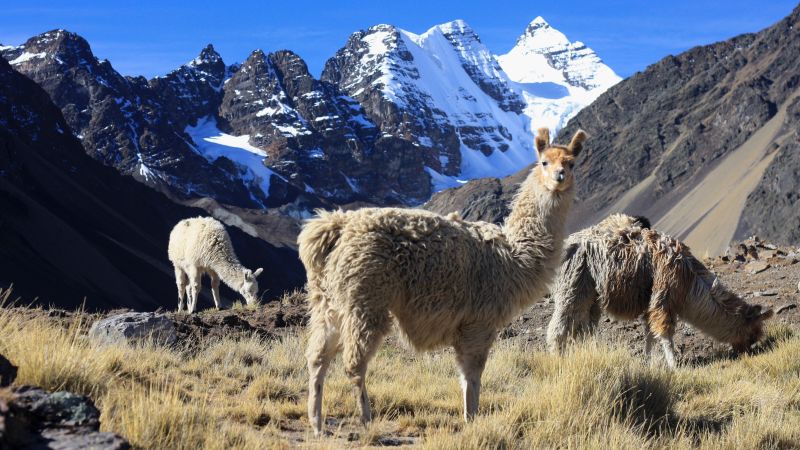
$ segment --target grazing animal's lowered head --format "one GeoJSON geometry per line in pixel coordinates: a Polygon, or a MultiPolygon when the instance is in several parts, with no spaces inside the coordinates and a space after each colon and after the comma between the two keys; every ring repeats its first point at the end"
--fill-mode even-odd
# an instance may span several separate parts
{"type": "Polygon", "coordinates": [[[718,279],[714,279],[710,294],[719,304],[726,305],[732,305],[736,310],[736,314],[740,316],[743,322],[740,328],[734,331],[733,335],[729,342],[735,351],[740,353],[749,351],[754,344],[761,340],[763,336],[763,329],[764,321],[772,317],[774,313],[771,308],[763,312],[761,305],[752,305],[745,303],[738,295],[727,289],[718,279]]]}
{"type": "Polygon", "coordinates": [[[259,288],[257,278],[263,271],[263,268],[259,268],[254,272],[249,269],[243,269],[243,279],[242,286],[239,292],[243,295],[245,300],[248,305],[253,305],[257,303],[258,299],[257,295],[259,288]]]}
{"type": "Polygon", "coordinates": [[[581,130],[577,131],[568,146],[550,144],[549,128],[540,128],[535,139],[535,144],[538,155],[538,163],[535,169],[541,184],[551,191],[565,191],[572,187],[574,180],[573,170],[575,159],[583,148],[583,143],[587,137],[586,133],[581,130]]]}

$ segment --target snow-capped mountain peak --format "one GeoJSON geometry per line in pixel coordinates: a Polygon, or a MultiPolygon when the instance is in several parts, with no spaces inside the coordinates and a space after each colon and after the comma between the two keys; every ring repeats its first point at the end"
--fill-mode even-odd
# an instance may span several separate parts
{"type": "Polygon", "coordinates": [[[516,82],[526,101],[525,114],[531,118],[531,129],[545,126],[556,131],[562,127],[582,108],[590,103],[606,90],[621,80],[597,55],[594,51],[579,41],[572,42],[561,32],[550,25],[543,17],[539,16],[530,23],[516,41],[516,45],[507,53],[497,57],[500,65],[509,78],[516,82]]]}
{"type": "Polygon", "coordinates": [[[540,50],[555,46],[568,46],[570,42],[564,34],[553,28],[543,17],[538,16],[527,26],[523,34],[517,38],[516,45],[522,45],[534,50],[540,50]]]}
{"type": "Polygon", "coordinates": [[[540,16],[530,23],[524,32],[517,40],[515,47],[506,54],[498,57],[501,65],[512,80],[525,83],[552,82],[580,88],[586,91],[591,91],[599,88],[604,90],[621,80],[597,55],[593,50],[580,41],[571,42],[564,34],[553,27],[540,16]]]}
{"type": "Polygon", "coordinates": [[[222,58],[218,52],[215,49],[212,44],[208,44],[205,48],[202,49],[199,55],[187,64],[188,66],[193,67],[199,67],[218,64],[222,62],[222,58]]]}

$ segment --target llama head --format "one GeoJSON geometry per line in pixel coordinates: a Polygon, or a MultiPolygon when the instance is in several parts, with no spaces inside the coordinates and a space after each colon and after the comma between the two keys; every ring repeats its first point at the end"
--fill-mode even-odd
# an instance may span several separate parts
{"type": "Polygon", "coordinates": [[[564,191],[572,187],[574,180],[573,170],[575,159],[583,148],[583,143],[587,137],[586,133],[581,130],[577,131],[568,146],[551,144],[548,128],[540,128],[535,139],[538,161],[536,169],[539,181],[550,191],[564,191]]]}
{"type": "Polygon", "coordinates": [[[774,313],[771,309],[763,311],[761,305],[751,305],[746,303],[738,296],[729,290],[716,279],[715,279],[712,286],[711,294],[717,301],[724,305],[730,305],[736,309],[736,313],[741,317],[740,328],[733,333],[733,337],[730,343],[735,351],[741,353],[750,350],[752,346],[762,339],[764,332],[764,321],[772,317],[774,313]]]}
{"type": "Polygon", "coordinates": [[[263,271],[263,268],[259,268],[254,272],[248,269],[244,269],[244,281],[242,286],[241,293],[245,298],[246,304],[251,305],[257,303],[258,299],[257,294],[259,288],[257,278],[263,271]]]}

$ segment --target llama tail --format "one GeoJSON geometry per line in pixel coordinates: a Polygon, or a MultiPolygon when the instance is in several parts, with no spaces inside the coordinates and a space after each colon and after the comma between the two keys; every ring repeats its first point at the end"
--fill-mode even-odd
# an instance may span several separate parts
{"type": "Polygon", "coordinates": [[[346,221],[346,214],[342,211],[330,211],[316,210],[318,217],[308,220],[303,227],[298,237],[299,256],[306,269],[310,282],[321,274],[327,257],[337,244],[341,235],[341,231],[346,221]]]}

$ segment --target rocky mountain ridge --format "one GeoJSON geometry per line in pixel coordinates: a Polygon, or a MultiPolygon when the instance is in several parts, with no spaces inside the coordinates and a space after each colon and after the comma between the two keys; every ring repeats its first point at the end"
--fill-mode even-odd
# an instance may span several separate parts
{"type": "MultiPolygon", "coordinates": [[[[292,204],[292,209],[308,211],[329,201],[340,205],[359,200],[377,204],[419,204],[434,192],[480,176],[510,174],[531,161],[531,117],[526,112],[532,98],[542,99],[509,79],[496,59],[467,24],[459,20],[439,25],[419,35],[385,24],[354,33],[343,47],[326,64],[320,80],[310,74],[303,59],[290,51],[254,52],[241,64],[227,66],[211,44],[204,48],[197,57],[164,76],[151,79],[121,76],[108,61],[97,59],[85,39],[64,30],[54,30],[34,37],[17,47],[0,47],[0,54],[49,93],[91,156],[181,201],[207,197],[234,207],[269,208],[292,204]]],[[[558,105],[564,116],[575,113],[579,105],[558,105]]],[[[563,74],[573,69],[559,66],[563,74]]]]}

